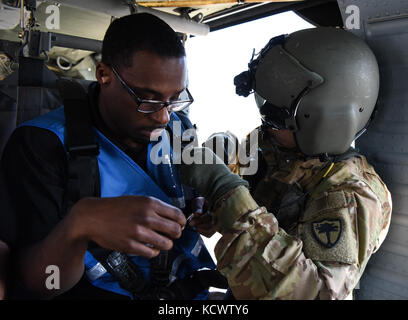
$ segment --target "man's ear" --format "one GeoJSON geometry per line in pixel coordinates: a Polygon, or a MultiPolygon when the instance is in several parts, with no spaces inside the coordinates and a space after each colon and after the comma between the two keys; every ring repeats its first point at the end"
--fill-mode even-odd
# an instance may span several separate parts
{"type": "Polygon", "coordinates": [[[102,62],[99,62],[96,67],[96,76],[97,80],[101,86],[109,84],[112,80],[112,76],[113,74],[111,68],[102,62]]]}

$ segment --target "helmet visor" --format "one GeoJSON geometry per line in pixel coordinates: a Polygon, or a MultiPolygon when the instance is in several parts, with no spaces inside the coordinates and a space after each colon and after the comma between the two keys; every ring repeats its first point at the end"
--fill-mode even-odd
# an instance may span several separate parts
{"type": "Polygon", "coordinates": [[[290,112],[287,108],[283,108],[277,107],[273,105],[268,102],[266,102],[261,106],[260,111],[262,119],[262,122],[273,129],[277,130],[281,130],[286,129],[286,122],[285,122],[290,116],[290,112]]]}

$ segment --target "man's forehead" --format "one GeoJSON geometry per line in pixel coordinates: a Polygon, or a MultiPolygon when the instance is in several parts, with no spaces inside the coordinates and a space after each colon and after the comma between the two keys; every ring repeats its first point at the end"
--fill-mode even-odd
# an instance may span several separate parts
{"type": "Polygon", "coordinates": [[[163,56],[147,51],[137,51],[132,54],[130,61],[130,64],[123,68],[127,69],[131,69],[135,67],[143,69],[148,68],[146,69],[163,66],[171,67],[186,68],[186,57],[184,56],[177,57],[167,56],[163,56]]]}
{"type": "Polygon", "coordinates": [[[187,78],[187,70],[185,57],[163,57],[144,51],[133,53],[131,66],[125,66],[121,68],[121,72],[128,82],[135,87],[144,88],[142,87],[154,89],[156,86],[170,85],[183,88],[186,86],[187,78]]]}

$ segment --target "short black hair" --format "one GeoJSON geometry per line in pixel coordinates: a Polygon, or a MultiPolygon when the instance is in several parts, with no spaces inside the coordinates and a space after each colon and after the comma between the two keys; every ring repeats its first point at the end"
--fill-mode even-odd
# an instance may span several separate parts
{"type": "Polygon", "coordinates": [[[151,14],[145,13],[139,13],[122,17],[115,20],[111,23],[104,37],[102,49],[102,62],[110,66],[112,65],[118,68],[126,67],[130,67],[132,55],[136,52],[141,51],[147,51],[155,54],[161,57],[166,57],[177,58],[185,56],[185,48],[180,38],[174,30],[165,22],[159,18],[151,14]]]}

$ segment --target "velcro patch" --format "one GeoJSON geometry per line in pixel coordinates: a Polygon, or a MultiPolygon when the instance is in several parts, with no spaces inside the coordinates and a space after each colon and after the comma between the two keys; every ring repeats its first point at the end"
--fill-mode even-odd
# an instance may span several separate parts
{"type": "Polygon", "coordinates": [[[343,225],[341,219],[325,219],[317,222],[311,223],[312,233],[317,242],[323,246],[327,248],[331,248],[335,246],[339,241],[342,234],[343,229],[343,225]]]}
{"type": "Polygon", "coordinates": [[[303,242],[303,250],[307,258],[317,261],[327,261],[351,264],[358,262],[358,244],[357,235],[355,232],[355,220],[351,216],[348,208],[342,208],[332,212],[326,213],[317,219],[303,223],[298,226],[300,235],[303,242]]]}
{"type": "Polygon", "coordinates": [[[348,206],[348,203],[344,191],[335,191],[333,192],[325,192],[321,194],[318,198],[314,199],[307,204],[307,207],[303,217],[304,220],[309,220],[317,217],[321,215],[323,211],[326,211],[336,209],[344,208],[348,206]]]}

